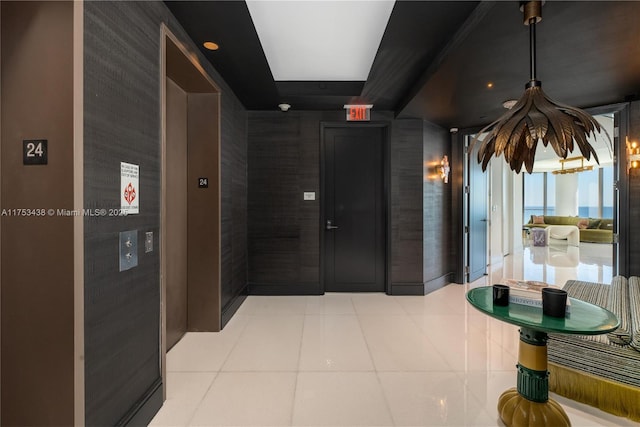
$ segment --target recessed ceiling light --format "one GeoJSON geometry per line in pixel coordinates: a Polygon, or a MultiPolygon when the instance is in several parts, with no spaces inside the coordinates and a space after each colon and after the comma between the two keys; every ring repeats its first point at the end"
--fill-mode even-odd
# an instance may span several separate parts
{"type": "Polygon", "coordinates": [[[219,45],[216,43],[209,41],[205,42],[204,41],[203,45],[206,49],[214,51],[219,49],[219,45]]]}
{"type": "Polygon", "coordinates": [[[490,89],[493,88],[494,84],[492,82],[488,82],[486,86],[490,89]]]}

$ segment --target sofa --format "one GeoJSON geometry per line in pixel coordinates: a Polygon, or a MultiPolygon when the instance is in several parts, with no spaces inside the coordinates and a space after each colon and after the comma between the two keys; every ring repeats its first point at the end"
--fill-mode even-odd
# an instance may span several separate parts
{"type": "Polygon", "coordinates": [[[606,308],[614,313],[620,321],[620,326],[614,331],[607,334],[591,336],[581,336],[558,334],[549,334],[548,347],[549,375],[549,390],[563,396],[598,408],[604,411],[640,422],[640,278],[616,276],[612,281],[611,285],[570,280],[563,287],[571,297],[583,300],[606,308]]]}
{"type": "Polygon", "coordinates": [[[551,216],[547,215],[539,216],[531,215],[529,222],[524,226],[530,229],[540,227],[545,228],[551,225],[573,225],[579,227],[580,242],[605,243],[613,243],[613,219],[585,218],[566,216],[551,216]]]}

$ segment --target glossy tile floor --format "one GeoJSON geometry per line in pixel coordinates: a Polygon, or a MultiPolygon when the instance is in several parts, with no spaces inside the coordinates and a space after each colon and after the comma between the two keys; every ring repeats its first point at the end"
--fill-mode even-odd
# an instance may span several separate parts
{"type": "MultiPolygon", "coordinates": [[[[466,303],[465,292],[471,286],[483,285],[506,270],[512,278],[520,271],[529,275],[536,270],[537,251],[526,250],[505,260],[504,265],[471,285],[449,285],[426,296],[389,296],[381,294],[327,294],[323,296],[249,297],[221,333],[188,333],[167,355],[167,400],[150,425],[156,426],[289,426],[501,426],[496,409],[496,402],[501,392],[516,385],[517,328],[485,316],[466,303]]],[[[574,426],[624,426],[637,424],[554,395],[565,408],[574,426]]],[[[539,271],[559,277],[557,268],[591,269],[584,267],[547,267],[539,271]]],[[[606,273],[594,269],[593,277],[606,273]]],[[[544,257],[556,254],[544,251],[544,257]]],[[[542,277],[525,277],[538,280],[542,277]]]]}
{"type": "Polygon", "coordinates": [[[567,280],[574,279],[585,281],[603,283],[611,283],[613,270],[613,250],[611,244],[586,243],[582,242],[579,246],[568,246],[565,240],[551,239],[551,243],[547,246],[531,246],[531,240],[524,240],[524,250],[514,255],[505,257],[503,263],[490,267],[488,272],[492,284],[503,278],[508,278],[534,280],[562,286],[567,280]]]}

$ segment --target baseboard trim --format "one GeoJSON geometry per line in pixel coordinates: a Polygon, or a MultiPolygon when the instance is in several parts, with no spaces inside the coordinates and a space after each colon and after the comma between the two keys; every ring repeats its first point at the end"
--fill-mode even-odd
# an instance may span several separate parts
{"type": "Polygon", "coordinates": [[[389,295],[424,295],[424,287],[423,283],[391,283],[389,295]]]}
{"type": "Polygon", "coordinates": [[[231,319],[237,311],[248,296],[248,286],[245,286],[236,297],[223,308],[221,315],[221,328],[222,330],[231,319]]]}
{"type": "Polygon", "coordinates": [[[424,282],[424,293],[425,295],[430,293],[445,286],[453,281],[454,274],[452,271],[441,276],[424,282]]]}
{"type": "Polygon", "coordinates": [[[271,283],[250,283],[248,285],[248,295],[274,295],[272,296],[280,295],[320,295],[325,294],[319,283],[297,283],[293,284],[271,283]]]}
{"type": "Polygon", "coordinates": [[[139,401],[137,403],[115,426],[129,426],[133,427],[142,426],[147,426],[163,405],[162,379],[158,378],[139,401]]]}

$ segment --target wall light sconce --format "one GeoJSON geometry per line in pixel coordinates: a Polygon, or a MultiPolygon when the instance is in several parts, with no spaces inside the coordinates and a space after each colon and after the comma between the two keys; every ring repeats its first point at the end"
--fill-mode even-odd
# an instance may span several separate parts
{"type": "Polygon", "coordinates": [[[440,163],[441,164],[436,167],[437,172],[440,176],[444,183],[448,183],[449,175],[450,171],[450,167],[447,155],[444,155],[440,163]]]}
{"type": "Polygon", "coordinates": [[[628,164],[628,169],[640,169],[640,147],[637,141],[633,141],[627,140],[628,164]]]}

